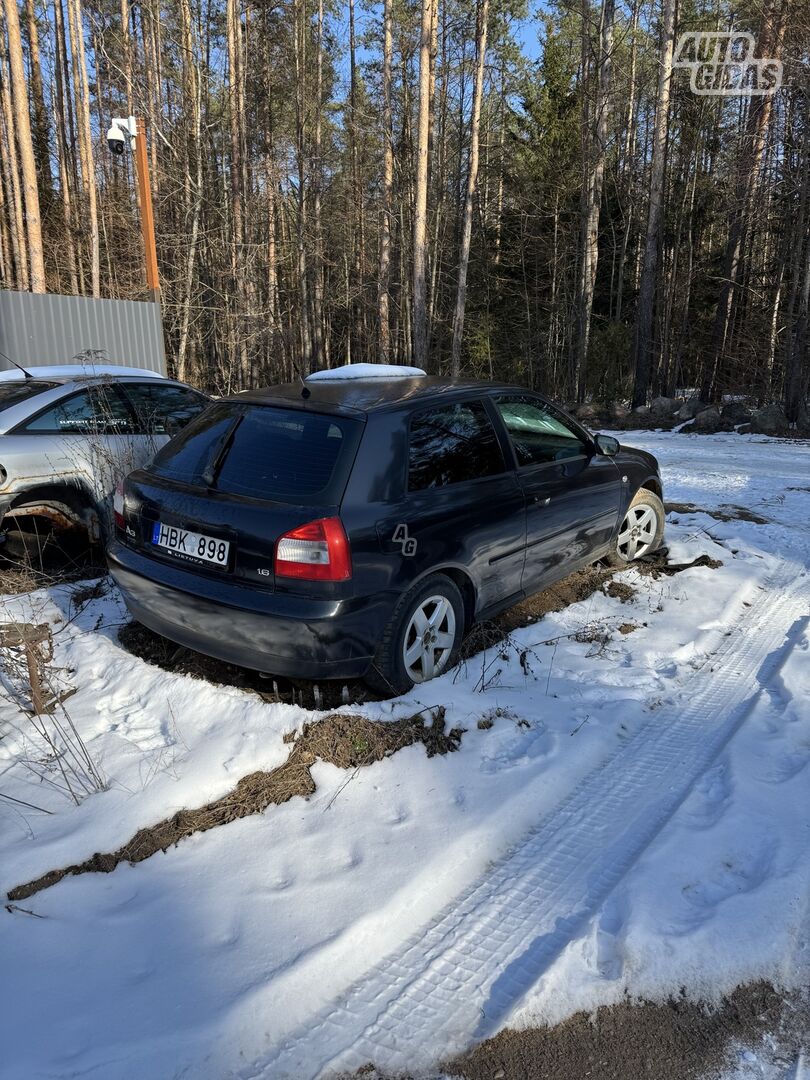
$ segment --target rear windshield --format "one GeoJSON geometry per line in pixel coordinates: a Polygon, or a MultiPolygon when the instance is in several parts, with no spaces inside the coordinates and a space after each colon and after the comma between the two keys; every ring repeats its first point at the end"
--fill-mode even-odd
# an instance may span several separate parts
{"type": "Polygon", "coordinates": [[[356,420],[298,410],[246,404],[224,403],[210,406],[156,455],[153,468],[157,475],[231,494],[283,502],[333,504],[340,501],[361,433],[363,424],[356,420]]]}
{"type": "Polygon", "coordinates": [[[59,383],[35,379],[27,379],[23,381],[7,381],[0,382],[0,412],[10,408],[40,394],[57,387],[59,383]]]}

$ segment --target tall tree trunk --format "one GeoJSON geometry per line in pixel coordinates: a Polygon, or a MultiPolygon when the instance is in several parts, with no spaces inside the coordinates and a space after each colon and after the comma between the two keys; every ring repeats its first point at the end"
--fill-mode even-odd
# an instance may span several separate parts
{"type": "Polygon", "coordinates": [[[267,229],[268,233],[267,250],[267,279],[271,350],[271,362],[274,363],[278,344],[281,338],[280,303],[277,246],[277,207],[275,174],[272,164],[272,157],[269,153],[265,164],[267,197],[267,229]]]}
{"type": "Polygon", "coordinates": [[[45,101],[40,59],[39,34],[34,0],[25,0],[26,33],[28,42],[29,64],[33,110],[33,141],[40,188],[46,207],[53,197],[53,191],[50,166],[49,143],[50,139],[48,117],[45,101]]]}
{"type": "Polygon", "coordinates": [[[81,0],[68,0],[68,16],[71,44],[71,57],[78,123],[79,147],[83,187],[90,233],[91,267],[91,287],[93,297],[100,297],[100,249],[96,181],[93,157],[88,77],[85,54],[81,0]]]}
{"type": "Polygon", "coordinates": [[[506,102],[506,80],[503,62],[501,66],[499,97],[499,106],[500,118],[498,144],[498,175],[496,201],[495,243],[494,248],[494,265],[499,266],[501,259],[502,225],[503,215],[505,162],[506,102]]]}
{"type": "Polygon", "coordinates": [[[306,189],[305,191],[306,169],[305,106],[306,100],[305,74],[306,70],[306,44],[307,24],[304,0],[295,0],[295,30],[296,118],[296,151],[298,182],[297,201],[297,263],[300,310],[299,316],[301,356],[304,375],[312,370],[312,344],[310,322],[306,241],[308,230],[306,189]]]}
{"type": "Polygon", "coordinates": [[[6,57],[5,38],[0,27],[0,108],[2,112],[2,130],[5,145],[0,156],[0,163],[6,188],[6,202],[9,208],[12,252],[16,269],[16,279],[13,283],[18,289],[29,290],[29,264],[24,217],[22,192],[20,183],[18,155],[6,57]]]}
{"type": "Polygon", "coordinates": [[[364,299],[364,238],[363,203],[359,161],[357,101],[358,91],[357,78],[355,11],[355,0],[349,0],[350,100],[348,135],[350,142],[350,170],[349,219],[351,223],[351,249],[353,273],[348,335],[350,339],[349,352],[352,363],[363,358],[364,339],[363,329],[365,312],[364,299]]]}
{"type": "Polygon", "coordinates": [[[323,0],[318,0],[316,46],[316,92],[313,149],[314,159],[312,166],[314,245],[313,306],[313,360],[320,367],[328,367],[325,346],[324,306],[324,262],[322,216],[322,191],[324,178],[322,140],[323,78],[324,10],[323,0]]]}
{"type": "MultiPolygon", "coordinates": [[[[713,400],[721,391],[720,382],[731,328],[733,308],[742,271],[743,255],[755,199],[768,126],[771,118],[773,95],[749,99],[743,144],[737,166],[734,200],[725,252],[724,267],[714,325],[712,357],[704,377],[701,393],[703,400],[713,400]]],[[[774,0],[764,10],[758,41],[760,55],[777,59],[781,56],[784,27],[785,6],[781,0],[774,0]]]]}
{"type": "Polygon", "coordinates": [[[425,369],[428,362],[429,334],[427,315],[427,211],[430,122],[431,45],[433,10],[437,0],[422,0],[420,41],[418,123],[415,185],[413,259],[413,326],[412,337],[413,363],[425,369]]]}
{"type": "MultiPolygon", "coordinates": [[[[786,417],[794,423],[799,419],[806,390],[804,375],[807,364],[807,354],[808,306],[810,302],[810,241],[807,228],[808,212],[810,208],[810,109],[806,108],[800,162],[800,173],[799,206],[793,226],[792,249],[790,263],[790,288],[786,311],[787,320],[784,351],[784,402],[786,417]]],[[[770,337],[775,341],[775,324],[770,337]]]]}
{"type": "Polygon", "coordinates": [[[471,120],[470,153],[459,258],[459,274],[453,326],[452,355],[452,373],[454,377],[460,375],[461,361],[461,351],[465,312],[467,276],[469,261],[474,200],[478,175],[479,155],[479,135],[484,72],[486,55],[489,11],[489,0],[479,0],[476,34],[476,67],[471,120]]]}
{"type": "Polygon", "coordinates": [[[634,160],[636,136],[637,112],[636,70],[637,64],[637,32],[641,0],[633,0],[630,30],[630,44],[629,93],[625,127],[625,138],[623,148],[620,185],[622,193],[622,202],[623,222],[621,248],[616,275],[616,294],[614,310],[615,321],[621,321],[625,271],[628,247],[634,214],[634,160]]]}
{"type": "MultiPolygon", "coordinates": [[[[433,327],[438,278],[442,253],[439,249],[445,198],[444,177],[445,169],[444,144],[441,148],[442,154],[438,153],[439,130],[436,121],[436,101],[438,38],[438,0],[434,0],[431,24],[429,103],[428,196],[429,207],[431,200],[431,191],[435,191],[432,230],[430,211],[427,217],[428,240],[426,254],[426,261],[428,277],[427,326],[433,327]]],[[[443,97],[446,98],[447,78],[442,79],[443,97]]],[[[445,25],[447,8],[445,4],[443,12],[445,25]]],[[[443,45],[447,38],[443,32],[443,45]]]]}
{"type": "Polygon", "coordinates": [[[384,149],[383,172],[383,197],[380,230],[380,257],[378,287],[378,311],[380,360],[383,364],[391,362],[389,302],[393,180],[394,157],[393,136],[393,116],[391,94],[392,68],[392,0],[384,0],[383,27],[383,139],[384,149]]]}
{"type": "Polygon", "coordinates": [[[34,293],[45,293],[46,286],[38,189],[37,185],[36,164],[32,139],[19,19],[16,0],[5,0],[5,13],[14,115],[22,176],[22,185],[29,264],[30,288],[34,293]]]}
{"type": "Polygon", "coordinates": [[[645,405],[651,381],[654,347],[654,321],[655,299],[668,138],[668,122],[674,43],[676,0],[663,0],[662,29],[657,99],[653,140],[648,217],[634,339],[634,383],[632,407],[645,405]]]}
{"type": "MultiPolygon", "coordinates": [[[[122,67],[124,78],[124,91],[127,113],[132,115],[133,109],[133,64],[130,25],[130,13],[129,0],[120,0],[121,33],[122,37],[122,67]]],[[[186,44],[184,35],[183,41],[184,49],[186,44]]]]}
{"type": "Polygon", "coordinates": [[[184,276],[184,290],[177,358],[177,375],[180,380],[188,378],[189,366],[187,361],[190,323],[203,196],[203,166],[201,141],[202,113],[201,83],[198,79],[195,64],[194,38],[189,0],[180,0],[181,36],[183,55],[183,81],[184,111],[191,109],[193,118],[188,139],[187,174],[189,182],[192,167],[194,171],[193,189],[189,183],[191,226],[184,276]]]}
{"type": "Polygon", "coordinates": [[[245,289],[243,197],[242,120],[240,104],[241,60],[241,19],[238,0],[226,0],[226,35],[228,74],[228,103],[230,150],[230,189],[232,234],[231,239],[232,308],[233,314],[232,335],[237,364],[239,383],[246,386],[247,367],[244,329],[242,323],[244,308],[243,300],[245,289]]]}
{"type": "MultiPolygon", "coordinates": [[[[588,120],[587,71],[583,71],[583,97],[587,132],[585,140],[582,224],[582,243],[577,306],[576,389],[577,399],[583,401],[585,396],[592,310],[598,259],[599,224],[607,150],[608,129],[610,116],[613,38],[615,12],[615,0],[603,0],[601,9],[596,91],[592,119],[588,120]]],[[[590,12],[590,0],[585,1],[583,17],[583,35],[589,40],[588,22],[586,17],[590,12]]]]}
{"type": "MultiPolygon", "coordinates": [[[[11,239],[8,227],[8,218],[6,210],[5,179],[2,168],[0,166],[0,287],[10,288],[13,281],[13,273],[11,239]]],[[[0,122],[0,149],[3,145],[2,128],[2,122],[0,122]]]]}
{"type": "Polygon", "coordinates": [[[54,0],[53,7],[55,35],[54,65],[54,82],[52,88],[52,103],[60,183],[60,189],[71,295],[80,292],[79,260],[76,248],[76,234],[73,205],[74,179],[68,147],[68,122],[66,112],[66,98],[68,75],[66,58],[63,15],[61,0],[54,0]]]}

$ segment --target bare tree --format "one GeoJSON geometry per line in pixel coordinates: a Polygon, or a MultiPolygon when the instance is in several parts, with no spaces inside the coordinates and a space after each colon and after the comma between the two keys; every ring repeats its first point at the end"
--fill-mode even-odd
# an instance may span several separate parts
{"type": "MultiPolygon", "coordinates": [[[[749,99],[743,143],[737,165],[737,173],[731,217],[726,246],[723,273],[715,319],[712,358],[704,375],[701,394],[704,400],[712,400],[719,391],[718,377],[722,369],[728,341],[734,303],[741,274],[745,243],[756,196],[767,131],[772,112],[772,94],[749,99]]],[[[763,14],[758,43],[760,54],[771,58],[780,59],[784,29],[785,5],[779,0],[766,5],[763,14]]]]}
{"type": "MultiPolygon", "coordinates": [[[[93,297],[100,297],[100,247],[96,181],[92,142],[89,89],[84,41],[81,0],[68,0],[68,18],[71,46],[71,60],[78,129],[82,182],[89,225],[91,257],[91,287],[93,297]]],[[[8,4],[14,0],[5,0],[8,4]]]]}
{"type": "Polygon", "coordinates": [[[648,216],[640,290],[637,308],[634,344],[634,386],[632,398],[633,407],[642,406],[646,401],[651,379],[654,347],[654,312],[657,268],[659,251],[668,138],[668,122],[674,45],[676,0],[663,0],[659,77],[653,139],[648,216]]]}
{"type": "Polygon", "coordinates": [[[422,0],[419,58],[419,81],[418,124],[414,205],[413,272],[413,362],[418,366],[425,368],[428,362],[429,332],[427,313],[427,208],[430,130],[431,42],[435,0],[422,0]]]}
{"type": "Polygon", "coordinates": [[[577,398],[581,401],[585,398],[588,354],[598,256],[599,223],[606,162],[610,115],[612,62],[615,9],[615,0],[602,0],[600,20],[596,94],[592,113],[587,88],[590,0],[583,0],[583,118],[585,133],[583,142],[582,247],[578,290],[575,377],[577,398]]]}
{"type": "Polygon", "coordinates": [[[19,19],[16,0],[5,0],[5,12],[16,136],[19,152],[22,176],[22,188],[25,211],[25,224],[28,248],[30,287],[33,292],[46,292],[46,285],[35,155],[33,147],[19,19]]]}
{"type": "Polygon", "coordinates": [[[469,162],[459,258],[458,284],[453,326],[452,355],[452,374],[458,377],[461,367],[461,350],[465,313],[467,278],[472,230],[473,206],[478,176],[479,158],[479,138],[489,12],[489,0],[479,0],[476,34],[476,72],[472,106],[469,162]]]}
{"type": "Polygon", "coordinates": [[[389,302],[394,157],[393,113],[391,95],[392,65],[392,0],[384,0],[383,26],[383,199],[381,211],[380,234],[380,255],[378,289],[378,312],[380,351],[380,362],[389,363],[391,358],[389,302]]]}

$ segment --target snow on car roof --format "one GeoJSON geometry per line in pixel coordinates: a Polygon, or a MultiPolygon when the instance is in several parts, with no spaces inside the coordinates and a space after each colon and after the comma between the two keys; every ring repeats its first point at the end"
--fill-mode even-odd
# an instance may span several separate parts
{"type": "Polygon", "coordinates": [[[336,381],[356,379],[384,379],[426,377],[426,372],[421,368],[398,365],[366,363],[358,363],[339,366],[335,368],[317,371],[308,375],[306,381],[336,381]]]}
{"type": "MultiPolygon", "coordinates": [[[[145,369],[121,366],[119,365],[86,363],[88,364],[40,365],[27,368],[33,378],[56,379],[88,378],[107,375],[113,376],[165,378],[161,373],[145,369]]],[[[21,370],[13,368],[8,370],[0,371],[0,381],[15,381],[27,378],[21,370]]]]}

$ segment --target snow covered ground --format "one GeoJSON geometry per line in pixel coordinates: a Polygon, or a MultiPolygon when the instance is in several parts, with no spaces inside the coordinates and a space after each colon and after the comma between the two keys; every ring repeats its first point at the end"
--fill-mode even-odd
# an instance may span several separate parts
{"type": "MultiPolygon", "coordinates": [[[[618,577],[637,591],[627,603],[600,592],[513,634],[514,647],[494,649],[407,697],[362,707],[373,718],[403,717],[427,706],[446,705],[448,726],[466,729],[459,752],[429,759],[419,744],[351,775],[323,762],[313,766],[316,793],[191,838],[140,864],[69,878],[0,914],[0,1078],[11,1080],[57,1077],[295,1080],[374,1062],[381,1068],[424,1070],[502,1028],[536,1025],[638,994],[658,1001],[681,991],[710,1000],[753,978],[795,989],[810,979],[810,445],[747,436],[623,433],[621,439],[659,455],[668,501],[700,508],[670,513],[667,535],[674,563],[705,554],[724,563],[653,580],[630,569],[618,577]],[[766,519],[766,524],[711,516],[732,503],[766,519]]],[[[49,815],[0,798],[0,890],[124,844],[138,828],[223,795],[246,773],[282,764],[289,749],[282,736],[314,717],[311,712],[156,668],[129,654],[116,639],[125,612],[114,589],[76,608],[74,585],[2,600],[0,618],[50,622],[64,681],[77,689],[66,707],[109,785],[76,806],[24,764],[37,753],[19,713],[6,697],[0,704],[0,794],[38,806],[49,815]]],[[[742,1055],[736,1076],[763,1075],[742,1055]]]]}

